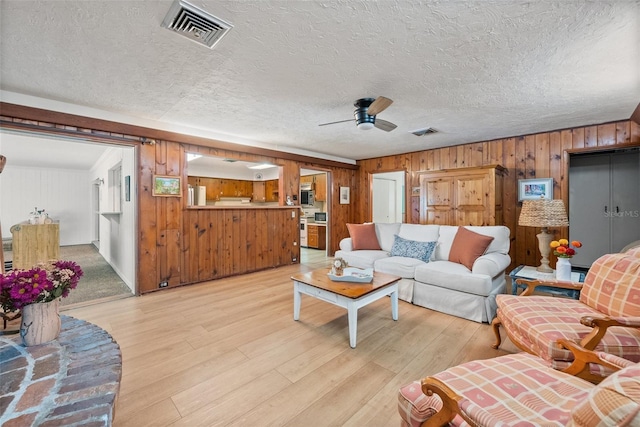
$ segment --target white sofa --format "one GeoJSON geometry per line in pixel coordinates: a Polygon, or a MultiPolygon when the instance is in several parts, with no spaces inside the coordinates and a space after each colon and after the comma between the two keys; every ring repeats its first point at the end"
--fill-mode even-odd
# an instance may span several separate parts
{"type": "Polygon", "coordinates": [[[353,250],[352,239],[347,237],[340,242],[340,249],[335,253],[335,257],[343,258],[351,267],[368,268],[402,277],[399,284],[400,298],[413,304],[478,322],[490,323],[496,314],[496,295],[505,292],[506,286],[505,271],[511,261],[509,254],[510,242],[510,230],[504,226],[466,226],[468,230],[494,238],[484,252],[473,264],[471,270],[461,264],[449,261],[449,256],[453,242],[459,227],[455,226],[425,225],[398,223],[375,223],[375,232],[381,250],[353,250]],[[421,242],[437,242],[435,248],[428,262],[404,256],[390,256],[396,235],[404,239],[421,242]]]}

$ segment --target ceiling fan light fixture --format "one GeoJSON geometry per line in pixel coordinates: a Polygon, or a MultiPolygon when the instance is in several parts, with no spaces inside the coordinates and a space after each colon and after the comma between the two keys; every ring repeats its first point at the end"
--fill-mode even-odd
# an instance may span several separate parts
{"type": "Polygon", "coordinates": [[[360,130],[368,130],[374,128],[374,124],[371,122],[362,122],[357,124],[357,128],[360,130]]]}

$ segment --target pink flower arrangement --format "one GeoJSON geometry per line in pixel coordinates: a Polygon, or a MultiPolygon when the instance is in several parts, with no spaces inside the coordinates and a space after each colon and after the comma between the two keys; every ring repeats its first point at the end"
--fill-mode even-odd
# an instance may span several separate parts
{"type": "Polygon", "coordinates": [[[12,270],[0,276],[0,305],[5,312],[9,312],[21,309],[28,304],[49,302],[61,297],[67,297],[71,289],[75,289],[80,279],[84,274],[80,266],[72,261],[55,260],[47,263],[40,263],[28,270],[12,270]]]}

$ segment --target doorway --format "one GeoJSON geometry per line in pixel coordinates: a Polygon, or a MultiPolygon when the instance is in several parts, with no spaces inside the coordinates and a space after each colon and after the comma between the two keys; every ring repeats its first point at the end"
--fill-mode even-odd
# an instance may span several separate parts
{"type": "Polygon", "coordinates": [[[331,218],[330,205],[331,207],[330,172],[326,170],[300,168],[300,192],[298,195],[303,212],[301,219],[300,229],[301,255],[306,251],[312,250],[321,251],[325,254],[329,251],[331,246],[330,241],[331,218]],[[304,191],[305,198],[302,197],[304,191]]]}
{"type": "Polygon", "coordinates": [[[405,171],[395,171],[393,172],[387,172],[371,174],[372,180],[372,221],[383,223],[396,223],[405,222],[405,171]]]}
{"type": "MultiPolygon", "coordinates": [[[[118,282],[133,295],[136,291],[137,197],[126,197],[127,188],[135,193],[136,183],[136,155],[134,146],[91,142],[81,140],[37,135],[20,131],[2,131],[1,152],[8,158],[0,182],[0,193],[2,236],[11,243],[10,227],[28,219],[28,213],[36,207],[48,213],[51,219],[59,223],[59,236],[60,254],[74,260],[79,259],[86,260],[87,266],[95,266],[96,276],[108,284],[118,282]],[[37,151],[41,156],[32,156],[37,151]]],[[[87,298],[101,298],[104,285],[98,284],[99,292],[86,292],[87,298]]],[[[90,286],[91,275],[88,270],[78,286],[90,286]]]]}

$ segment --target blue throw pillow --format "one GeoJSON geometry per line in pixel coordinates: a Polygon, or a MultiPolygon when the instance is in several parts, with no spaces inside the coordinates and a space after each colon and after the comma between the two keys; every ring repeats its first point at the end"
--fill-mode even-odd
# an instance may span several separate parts
{"type": "Polygon", "coordinates": [[[423,242],[410,240],[394,235],[394,242],[391,251],[391,256],[398,256],[414,258],[425,262],[429,262],[431,256],[436,246],[437,242],[434,241],[430,242],[423,242]]]}

